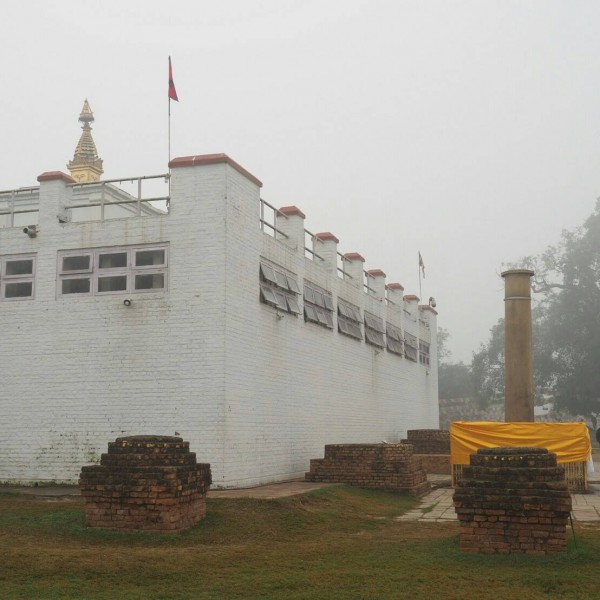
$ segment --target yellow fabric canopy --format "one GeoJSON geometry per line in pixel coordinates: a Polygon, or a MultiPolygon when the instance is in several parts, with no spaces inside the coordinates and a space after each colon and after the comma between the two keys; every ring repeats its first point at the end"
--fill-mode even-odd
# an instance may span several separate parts
{"type": "Polygon", "coordinates": [[[480,421],[474,422],[457,421],[450,424],[450,436],[451,458],[452,464],[470,464],[469,456],[481,448],[508,447],[537,447],[546,448],[557,455],[557,463],[586,462],[591,454],[591,443],[588,429],[584,423],[545,423],[513,422],[509,423],[480,421]]]}

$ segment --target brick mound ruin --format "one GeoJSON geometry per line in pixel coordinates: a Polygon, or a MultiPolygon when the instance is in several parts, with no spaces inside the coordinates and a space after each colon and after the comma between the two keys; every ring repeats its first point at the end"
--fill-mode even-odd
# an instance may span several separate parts
{"type": "Polygon", "coordinates": [[[206,515],[205,497],[211,483],[210,464],[196,464],[196,455],[189,452],[189,442],[184,442],[181,437],[151,436],[120,437],[108,444],[108,454],[102,454],[100,465],[83,466],[78,486],[85,501],[86,525],[92,527],[130,531],[179,532],[189,528],[206,515]]]}
{"type": "Polygon", "coordinates": [[[430,491],[430,485],[420,459],[414,456],[412,446],[407,444],[331,444],[325,446],[324,459],[310,459],[310,471],[306,473],[305,480],[312,482],[341,483],[368,489],[380,489],[404,493],[415,496],[421,496],[430,491]]]}
{"type": "Polygon", "coordinates": [[[566,547],[566,530],[572,503],[563,468],[557,465],[556,455],[543,448],[514,447],[481,449],[470,456],[470,465],[465,465],[453,497],[454,506],[460,525],[460,549],[467,552],[487,554],[504,554],[521,553],[531,555],[545,555],[564,551],[566,547]]]}
{"type": "Polygon", "coordinates": [[[449,475],[451,471],[450,448],[450,432],[447,430],[431,429],[407,430],[407,439],[400,441],[404,444],[412,444],[415,455],[421,459],[424,468],[427,473],[438,474],[445,474],[449,475]]]}

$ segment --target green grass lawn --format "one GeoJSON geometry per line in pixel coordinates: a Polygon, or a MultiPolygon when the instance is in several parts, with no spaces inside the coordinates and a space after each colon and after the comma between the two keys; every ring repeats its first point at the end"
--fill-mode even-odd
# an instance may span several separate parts
{"type": "Polygon", "coordinates": [[[422,524],[392,520],[415,505],[416,500],[392,494],[335,486],[300,496],[274,500],[232,499],[208,500],[208,517],[185,535],[130,534],[89,529],[84,526],[83,501],[47,501],[0,492],[0,599],[105,599],[116,600],[259,599],[382,599],[386,598],[528,600],[546,598],[600,599],[600,529],[577,527],[577,549],[570,538],[568,551],[553,557],[483,556],[461,553],[458,548],[458,524],[422,524]]]}

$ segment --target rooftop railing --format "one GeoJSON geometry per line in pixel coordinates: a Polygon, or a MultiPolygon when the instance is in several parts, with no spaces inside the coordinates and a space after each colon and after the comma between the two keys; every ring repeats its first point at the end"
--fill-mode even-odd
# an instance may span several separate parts
{"type": "Polygon", "coordinates": [[[259,207],[260,213],[259,221],[261,230],[266,233],[267,233],[276,239],[287,238],[287,235],[276,227],[276,216],[287,218],[287,216],[276,208],[261,198],[260,199],[259,207]]]}
{"type": "Polygon", "coordinates": [[[93,182],[68,184],[72,189],[71,203],[64,207],[71,210],[72,221],[103,220],[110,218],[137,217],[153,215],[168,214],[170,198],[169,191],[169,174],[105,180],[93,182]],[[144,191],[150,195],[144,196],[144,191]]]}
{"type": "Polygon", "coordinates": [[[20,227],[18,226],[38,224],[39,208],[38,210],[39,198],[39,186],[19,188],[14,190],[0,191],[0,228],[20,227]]]}
{"type": "MultiPolygon", "coordinates": [[[[156,175],[67,184],[71,193],[65,200],[63,207],[64,211],[70,211],[70,215],[61,215],[61,220],[77,222],[102,220],[113,218],[135,217],[166,214],[169,212],[169,174],[156,175]]],[[[40,187],[36,186],[0,192],[0,228],[18,227],[25,225],[39,224],[39,199],[40,187]]]]}

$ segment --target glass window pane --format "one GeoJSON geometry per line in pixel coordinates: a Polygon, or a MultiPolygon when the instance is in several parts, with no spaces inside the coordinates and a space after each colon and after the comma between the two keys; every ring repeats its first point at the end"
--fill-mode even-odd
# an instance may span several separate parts
{"type": "Polygon", "coordinates": [[[342,319],[338,319],[338,327],[339,331],[343,333],[347,334],[351,333],[349,331],[348,323],[346,320],[342,319]]]}
{"type": "Polygon", "coordinates": [[[82,256],[71,256],[63,257],[62,262],[62,271],[85,271],[90,270],[91,255],[84,255],[82,256]]]}
{"type": "Polygon", "coordinates": [[[33,282],[14,282],[10,283],[6,282],[5,285],[5,292],[4,297],[8,298],[31,297],[33,289],[33,282]]]}
{"type": "Polygon", "coordinates": [[[299,294],[300,290],[297,283],[292,277],[288,276],[287,278],[289,289],[293,292],[299,294]]]}
{"type": "Polygon", "coordinates": [[[127,267],[127,252],[118,252],[120,253],[99,254],[99,262],[98,266],[102,269],[127,267]]]}
{"type": "Polygon", "coordinates": [[[127,276],[114,276],[110,277],[102,277],[98,278],[98,286],[97,291],[100,293],[105,292],[126,291],[127,285],[127,276]]]}
{"type": "Polygon", "coordinates": [[[355,323],[351,322],[350,321],[349,326],[349,327],[351,334],[352,335],[357,338],[362,339],[361,329],[359,325],[355,323]]]}
{"type": "Polygon", "coordinates": [[[312,288],[308,286],[305,286],[304,291],[304,295],[305,299],[309,302],[314,303],[314,292],[312,288]]]}
{"type": "Polygon", "coordinates": [[[320,308],[317,308],[316,310],[319,322],[327,326],[328,324],[328,320],[326,315],[326,311],[320,308]]]}
{"type": "Polygon", "coordinates": [[[135,266],[144,266],[165,265],[165,249],[153,249],[151,250],[146,250],[136,251],[135,262],[135,266]]]}
{"type": "Polygon", "coordinates": [[[286,296],[283,294],[279,292],[274,292],[275,297],[276,299],[276,303],[279,308],[285,311],[287,311],[287,307],[286,296]]]}
{"type": "Polygon", "coordinates": [[[294,297],[290,296],[285,297],[287,300],[289,311],[296,314],[301,314],[301,311],[299,305],[297,301],[294,297]]]}
{"type": "Polygon", "coordinates": [[[305,310],[305,314],[307,319],[313,321],[318,321],[318,320],[315,309],[311,306],[305,304],[304,308],[305,310]]]}
{"type": "Polygon", "coordinates": [[[322,293],[316,290],[314,294],[315,298],[315,303],[319,306],[324,307],[325,305],[322,293]]]}
{"type": "Polygon", "coordinates": [[[269,266],[265,265],[261,263],[260,268],[264,279],[274,284],[277,284],[277,279],[276,281],[274,270],[269,266]]]}
{"type": "Polygon", "coordinates": [[[393,326],[388,324],[387,327],[387,332],[388,338],[392,338],[396,340],[401,341],[401,334],[399,329],[393,326]]]}
{"type": "Polygon", "coordinates": [[[262,297],[265,302],[270,302],[274,304],[277,304],[277,299],[272,289],[269,287],[265,285],[261,285],[261,291],[262,297]]]}
{"type": "Polygon", "coordinates": [[[277,279],[277,284],[284,289],[288,290],[288,281],[286,275],[278,271],[275,271],[276,281],[277,279]]]}
{"type": "Polygon", "coordinates": [[[332,297],[327,295],[324,295],[324,299],[326,308],[329,310],[333,311],[334,307],[332,299],[332,297]]]}
{"type": "Polygon", "coordinates": [[[364,332],[368,342],[379,347],[383,347],[384,345],[383,335],[382,334],[371,329],[367,328],[364,332]]]}
{"type": "Polygon", "coordinates": [[[90,278],[79,278],[77,279],[62,279],[62,294],[69,294],[90,293],[90,278]]]}
{"type": "Polygon", "coordinates": [[[164,282],[164,273],[155,274],[135,275],[135,290],[156,289],[162,289],[165,287],[164,282]]]}
{"type": "Polygon", "coordinates": [[[7,260],[6,265],[5,272],[6,276],[31,275],[33,274],[33,259],[24,259],[20,260],[7,260]]]}

